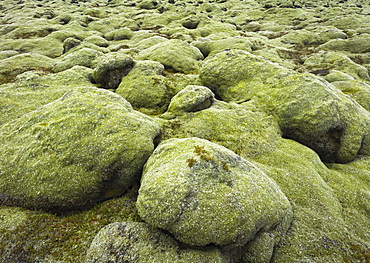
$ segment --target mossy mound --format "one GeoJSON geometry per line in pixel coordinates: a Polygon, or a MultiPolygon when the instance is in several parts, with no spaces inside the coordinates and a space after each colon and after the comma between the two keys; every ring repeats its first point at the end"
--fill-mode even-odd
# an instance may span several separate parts
{"type": "MultiPolygon", "coordinates": [[[[122,259],[139,261],[256,263],[275,262],[370,262],[369,211],[369,164],[370,54],[368,42],[370,31],[370,6],[367,0],[201,0],[144,0],[24,1],[2,0],[0,6],[0,170],[0,200],[7,205],[0,207],[0,262],[76,262],[112,260],[118,262],[122,259]],[[171,234],[142,222],[136,208],[136,199],[145,161],[149,158],[162,170],[151,170],[151,174],[167,171],[167,176],[172,174],[166,167],[181,167],[171,154],[161,162],[149,156],[156,147],[174,139],[187,141],[194,137],[198,140],[207,140],[207,151],[227,147],[277,186],[292,206],[292,220],[289,228],[280,224],[251,231],[249,240],[239,237],[225,245],[194,246],[179,241],[171,234]],[[81,96],[60,98],[67,93],[81,96]],[[127,228],[127,234],[117,230],[123,227],[127,228]]],[[[188,145],[183,145],[184,156],[178,156],[185,171],[197,176],[208,169],[225,179],[232,172],[223,157],[215,154],[220,163],[212,162],[201,149],[185,159],[188,145]]],[[[202,182],[216,196],[214,200],[228,200],[214,193],[224,184],[215,184],[215,176],[187,184],[202,182]]],[[[215,218],[222,214],[230,215],[230,207],[243,202],[225,202],[222,208],[208,209],[215,218]]],[[[239,227],[243,222],[226,216],[220,220],[219,229],[225,227],[228,220],[239,227]]],[[[199,240],[220,230],[195,231],[193,238],[199,240]]],[[[184,219],[201,214],[192,213],[184,207],[184,219]]],[[[251,196],[251,205],[264,204],[264,200],[256,200],[251,196]]],[[[205,198],[198,198],[198,204],[213,203],[205,198]]],[[[203,230],[218,224],[212,222],[198,228],[203,230]]],[[[264,222],[275,222],[272,217],[262,217],[264,222]]],[[[255,215],[269,214],[269,207],[255,215]]],[[[170,181],[181,190],[184,185],[170,181]]],[[[197,208],[186,196],[185,202],[197,208]]]]}
{"type": "Polygon", "coordinates": [[[231,262],[229,258],[221,253],[220,249],[215,247],[192,249],[183,248],[177,241],[160,230],[145,223],[141,222],[118,222],[109,225],[102,229],[96,236],[88,250],[86,259],[86,263],[101,262],[101,263],[116,262],[130,262],[134,263],[147,262],[174,262],[178,263],[199,262],[208,263],[206,262],[223,263],[231,262]]]}
{"type": "Polygon", "coordinates": [[[273,248],[290,225],[292,215],[291,206],[279,187],[254,165],[226,148],[199,138],[166,140],[158,146],[145,165],[137,202],[138,211],[142,219],[154,226],[167,230],[177,239],[190,245],[197,246],[203,246],[211,244],[226,246],[243,246],[250,242],[251,251],[245,251],[251,259],[259,261],[272,255],[273,248]],[[267,256],[259,255],[255,252],[263,245],[267,256]],[[171,156],[172,161],[168,161],[171,156]]]}
{"type": "Polygon", "coordinates": [[[271,62],[263,58],[241,50],[227,50],[207,59],[200,73],[201,82],[210,88],[223,100],[240,102],[253,100],[268,112],[276,117],[284,136],[298,141],[314,149],[325,162],[350,162],[359,154],[368,154],[368,130],[370,118],[370,114],[358,104],[351,100],[335,87],[311,74],[301,74],[271,62]]]}
{"type": "Polygon", "coordinates": [[[93,88],[76,88],[59,99],[23,116],[10,125],[4,125],[0,131],[2,148],[1,166],[1,184],[0,189],[2,205],[15,205],[30,208],[58,211],[69,210],[92,205],[99,201],[122,194],[138,180],[143,165],[153,150],[153,140],[158,134],[159,128],[150,118],[132,110],[131,105],[125,100],[111,92],[93,88]],[[101,138],[97,142],[94,138],[101,138]],[[93,158],[99,155],[99,159],[93,158]]]}

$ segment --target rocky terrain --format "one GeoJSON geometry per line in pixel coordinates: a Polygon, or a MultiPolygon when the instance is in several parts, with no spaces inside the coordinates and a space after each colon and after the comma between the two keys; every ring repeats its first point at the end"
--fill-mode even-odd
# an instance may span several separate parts
{"type": "Polygon", "coordinates": [[[0,8],[0,262],[202,262],[206,263],[289,262],[370,262],[370,6],[367,0],[104,0],[39,0],[1,0],[0,8]]]}

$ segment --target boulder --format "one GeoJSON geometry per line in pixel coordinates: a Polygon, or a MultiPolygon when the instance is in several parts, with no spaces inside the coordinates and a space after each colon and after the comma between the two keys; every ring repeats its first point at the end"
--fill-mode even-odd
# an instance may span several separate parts
{"type": "Polygon", "coordinates": [[[64,53],[66,53],[71,49],[81,44],[81,41],[80,40],[73,37],[69,37],[67,38],[63,41],[63,45],[64,53]]]}
{"type": "Polygon", "coordinates": [[[195,72],[199,69],[199,65],[198,61],[203,59],[203,54],[195,47],[190,45],[180,40],[174,39],[159,43],[140,52],[136,58],[142,60],[153,60],[161,63],[167,68],[173,69],[175,71],[189,74],[190,73],[195,72]]]}
{"type": "Polygon", "coordinates": [[[79,66],[76,66],[72,68],[55,74],[50,74],[47,69],[40,68],[37,70],[28,71],[16,76],[15,82],[2,85],[0,91],[0,108],[1,112],[0,117],[0,125],[14,121],[23,115],[32,111],[63,96],[68,91],[77,87],[91,87],[91,69],[79,66]]]}
{"type": "Polygon", "coordinates": [[[206,57],[211,56],[222,51],[226,49],[237,49],[244,50],[250,52],[252,51],[252,44],[250,41],[243,37],[238,36],[236,37],[230,37],[223,39],[215,40],[211,40],[207,38],[198,40],[191,44],[201,50],[202,54],[206,57]]]}
{"type": "Polygon", "coordinates": [[[223,146],[246,158],[251,158],[275,150],[276,141],[281,137],[281,132],[276,120],[272,117],[259,110],[252,103],[246,103],[242,105],[226,103],[207,97],[212,95],[203,86],[200,91],[199,86],[189,86],[172,98],[168,111],[161,115],[162,121],[162,139],[175,138],[183,138],[196,137],[208,140],[223,146]],[[194,97],[199,99],[199,103],[192,104],[194,97]],[[197,111],[190,111],[187,109],[200,109],[197,111]],[[204,108],[210,104],[209,108],[204,108]]]}
{"type": "Polygon", "coordinates": [[[22,39],[3,39],[0,43],[0,51],[7,50],[12,50],[19,51],[25,53],[25,52],[30,53],[35,53],[46,56],[51,58],[55,58],[63,54],[63,46],[62,42],[58,40],[51,36],[52,34],[42,38],[22,39]]]}
{"type": "Polygon", "coordinates": [[[348,35],[344,32],[343,31],[333,27],[334,28],[327,29],[319,32],[318,35],[322,38],[324,42],[327,42],[334,39],[347,39],[348,37],[348,35]]]}
{"type": "Polygon", "coordinates": [[[300,30],[292,31],[285,35],[277,39],[284,43],[290,44],[305,45],[316,45],[321,44],[324,42],[320,35],[310,31],[304,29],[300,30]]]}
{"type": "Polygon", "coordinates": [[[283,235],[289,226],[292,214],[290,203],[275,182],[268,177],[264,173],[251,163],[224,147],[199,138],[187,138],[185,139],[172,139],[164,141],[158,146],[145,165],[137,202],[137,206],[140,217],[151,225],[167,230],[177,239],[190,245],[204,246],[209,244],[242,246],[255,238],[257,233],[269,232],[275,237],[268,249],[270,252],[278,240],[276,231],[283,235]]]}
{"type": "Polygon", "coordinates": [[[198,24],[199,24],[200,20],[197,16],[193,15],[187,17],[182,20],[182,26],[188,29],[193,29],[197,28],[198,24]]]}
{"type": "Polygon", "coordinates": [[[57,212],[90,206],[99,201],[122,194],[136,181],[140,178],[141,169],[154,148],[153,139],[159,134],[159,128],[153,120],[146,116],[134,111],[129,103],[121,97],[111,92],[95,88],[76,88],[59,99],[21,117],[13,123],[3,126],[0,130],[1,154],[0,167],[1,172],[0,195],[0,204],[22,206],[28,208],[50,210],[57,212]]]}
{"type": "Polygon", "coordinates": [[[342,51],[347,51],[353,53],[363,53],[370,52],[370,47],[369,45],[370,37],[355,37],[357,38],[345,39],[334,39],[320,46],[323,50],[342,51]]]}
{"type": "Polygon", "coordinates": [[[359,154],[366,154],[370,153],[368,127],[370,119],[369,113],[363,108],[329,83],[311,74],[304,74],[289,70],[262,58],[241,50],[231,50],[219,53],[206,60],[200,72],[200,78],[203,84],[213,90],[217,96],[224,100],[241,102],[253,99],[258,104],[271,114],[277,117],[283,136],[294,139],[316,151],[325,162],[350,162],[359,154]]]}
{"type": "Polygon", "coordinates": [[[104,36],[107,40],[121,40],[130,39],[133,35],[132,29],[125,27],[123,28],[122,28],[107,32],[104,36]]]}
{"type": "Polygon", "coordinates": [[[100,36],[90,36],[86,38],[85,37],[84,41],[98,46],[101,47],[108,47],[109,45],[109,41],[104,38],[100,36]]]}
{"type": "Polygon", "coordinates": [[[82,66],[92,68],[95,66],[94,61],[97,58],[103,55],[103,53],[89,48],[83,48],[74,52],[66,54],[66,55],[60,57],[55,64],[53,68],[53,72],[58,72],[63,71],[78,65],[78,66],[82,66]]]}
{"type": "Polygon", "coordinates": [[[0,84],[12,81],[18,75],[24,72],[31,70],[37,70],[41,71],[50,72],[55,62],[56,61],[46,56],[35,53],[26,53],[12,56],[6,59],[0,60],[0,84]]]}
{"type": "Polygon", "coordinates": [[[359,81],[355,80],[342,80],[338,81],[332,82],[332,84],[354,100],[367,110],[370,111],[370,85],[364,82],[359,81]]]}
{"type": "Polygon", "coordinates": [[[328,74],[323,76],[324,79],[331,83],[339,81],[348,81],[355,80],[353,77],[347,74],[342,72],[343,71],[334,70],[334,69],[332,70],[328,70],[327,72],[328,74]]]}
{"type": "Polygon", "coordinates": [[[123,77],[121,82],[115,92],[120,95],[128,101],[134,108],[143,110],[147,113],[163,112],[169,103],[168,92],[168,88],[166,84],[166,79],[162,74],[164,70],[164,66],[160,63],[155,61],[146,61],[138,61],[129,73],[123,77]]]}
{"type": "Polygon", "coordinates": [[[128,74],[134,65],[133,59],[127,55],[117,52],[112,52],[100,58],[97,62],[93,72],[92,76],[95,82],[101,85],[101,87],[108,89],[116,89],[119,85],[123,77],[128,74]]]}
{"type": "Polygon", "coordinates": [[[305,60],[304,65],[308,71],[313,72],[329,69],[334,69],[340,71],[349,75],[358,80],[362,80],[369,81],[370,79],[368,70],[363,66],[356,63],[347,56],[339,52],[329,51],[322,51],[312,55],[305,60]]]}
{"type": "MultiPolygon", "coordinates": [[[[164,37],[158,36],[150,36],[150,37],[142,39],[143,40],[137,39],[139,40],[135,41],[134,46],[139,49],[146,49],[157,44],[168,41],[168,39],[164,37]]],[[[137,36],[138,37],[141,35],[137,36]]]]}
{"type": "Polygon", "coordinates": [[[145,262],[149,263],[162,262],[166,262],[187,263],[191,262],[210,263],[227,263],[231,260],[223,255],[219,249],[215,247],[202,248],[194,249],[181,247],[178,242],[169,235],[154,227],[142,222],[118,222],[111,224],[100,230],[92,242],[87,252],[86,263],[95,262],[103,263],[114,262],[123,262],[138,263],[145,262]]]}
{"type": "Polygon", "coordinates": [[[44,19],[44,23],[37,23],[36,21],[31,25],[27,24],[29,25],[20,24],[13,30],[3,36],[4,38],[11,39],[25,39],[36,38],[40,38],[44,37],[57,30],[58,27],[54,25],[52,26],[47,24],[44,19]]]}
{"type": "Polygon", "coordinates": [[[177,112],[193,112],[203,110],[209,108],[212,104],[214,100],[214,95],[212,91],[206,87],[203,86],[189,85],[182,90],[178,93],[172,98],[168,108],[168,112],[176,113],[177,112]]]}

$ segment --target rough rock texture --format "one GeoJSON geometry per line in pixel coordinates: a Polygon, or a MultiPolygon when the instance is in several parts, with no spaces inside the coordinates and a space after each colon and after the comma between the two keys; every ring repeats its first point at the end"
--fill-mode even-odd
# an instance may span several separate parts
{"type": "Polygon", "coordinates": [[[17,75],[27,71],[34,70],[40,70],[51,71],[54,63],[54,60],[42,55],[31,53],[27,53],[25,54],[21,54],[12,56],[8,58],[2,59],[0,62],[0,83],[5,83],[10,81],[14,79],[17,75]]]}
{"type": "Polygon", "coordinates": [[[42,69],[24,72],[24,73],[17,76],[15,82],[2,85],[0,92],[0,106],[2,113],[0,116],[0,125],[13,121],[25,114],[38,108],[59,98],[68,91],[77,87],[91,87],[91,69],[77,66],[67,70],[56,74],[52,74],[46,69],[42,69]]]}
{"type": "Polygon", "coordinates": [[[153,112],[163,111],[168,104],[168,95],[167,97],[168,88],[166,84],[166,79],[163,75],[164,67],[161,63],[149,60],[138,61],[133,68],[122,80],[117,88],[116,93],[120,95],[128,101],[135,109],[141,109],[146,108],[149,113],[150,109],[153,112]]]}
{"type": "MultiPolygon", "coordinates": [[[[175,138],[179,138],[196,137],[208,140],[221,145],[245,157],[254,157],[275,150],[276,146],[276,142],[281,136],[281,132],[275,120],[259,110],[253,105],[247,103],[242,105],[226,103],[213,99],[211,107],[196,112],[170,111],[170,110],[161,116],[166,120],[162,121],[163,132],[162,139],[175,138]]],[[[188,108],[195,106],[192,102],[193,98],[201,97],[203,93],[209,94],[205,87],[202,87],[203,92],[193,88],[190,85],[192,93],[186,88],[172,99],[170,105],[184,103],[185,101],[189,102],[188,108]],[[191,95],[191,100],[185,100],[177,101],[183,97],[187,98],[187,95],[191,95]]]]}
{"type": "Polygon", "coordinates": [[[202,86],[191,85],[186,87],[174,96],[171,100],[171,102],[168,107],[168,111],[173,113],[180,112],[193,112],[203,110],[209,108],[212,104],[214,100],[214,96],[213,92],[206,87],[202,86]]]}
{"type": "Polygon", "coordinates": [[[145,262],[151,263],[158,262],[174,262],[179,263],[198,262],[209,263],[207,262],[222,263],[230,262],[229,258],[221,253],[219,249],[215,247],[209,247],[205,249],[200,248],[196,249],[190,249],[182,248],[177,241],[160,230],[145,223],[140,222],[118,222],[109,225],[102,229],[95,237],[87,253],[86,263],[100,262],[102,263],[115,262],[119,263],[128,262],[136,263],[145,262]]]}
{"type": "Polygon", "coordinates": [[[204,246],[209,244],[242,246],[254,238],[258,239],[257,234],[263,236],[265,232],[270,232],[270,246],[266,245],[265,250],[272,252],[275,244],[289,227],[292,214],[289,202],[276,184],[255,166],[226,148],[198,138],[189,138],[185,139],[168,139],[158,146],[146,164],[141,182],[137,204],[139,215],[150,224],[168,231],[177,239],[190,245],[204,246]],[[170,158],[174,161],[166,162],[170,158]]]}
{"type": "Polygon", "coordinates": [[[132,58],[124,54],[116,53],[111,53],[101,58],[96,62],[96,66],[93,71],[92,76],[95,82],[101,84],[102,87],[108,89],[116,89],[119,85],[121,81],[122,77],[128,74],[132,68],[134,64],[132,58]]]}
{"type": "Polygon", "coordinates": [[[221,52],[205,61],[200,73],[200,78],[203,84],[213,90],[222,100],[239,102],[254,100],[277,117],[284,136],[294,139],[312,148],[321,156],[324,161],[345,162],[352,161],[358,153],[369,154],[368,143],[369,139],[368,130],[370,119],[369,113],[358,104],[347,97],[337,89],[321,79],[311,74],[302,74],[286,69],[263,58],[244,51],[236,50],[221,52]]]}
{"type": "Polygon", "coordinates": [[[103,53],[89,48],[83,48],[75,52],[67,54],[66,55],[61,57],[54,66],[53,69],[54,72],[58,72],[63,71],[78,65],[81,66],[92,68],[95,66],[94,63],[96,58],[103,55],[103,53]]]}
{"type": "Polygon", "coordinates": [[[305,60],[304,65],[309,71],[320,75],[320,74],[325,75],[325,71],[332,69],[337,70],[341,72],[349,75],[356,79],[361,80],[369,81],[370,79],[369,74],[367,68],[356,63],[348,57],[338,52],[333,52],[320,52],[311,56],[305,60]]]}
{"type": "Polygon", "coordinates": [[[142,51],[137,58],[140,59],[148,59],[160,62],[167,68],[171,68],[178,72],[189,73],[199,70],[198,60],[203,59],[203,55],[197,48],[193,47],[182,41],[178,40],[169,40],[155,45],[142,51]]]}
{"type": "Polygon", "coordinates": [[[4,125],[0,131],[2,150],[0,167],[1,171],[0,201],[2,205],[16,205],[31,208],[40,208],[48,210],[63,210],[90,205],[100,200],[119,195],[128,189],[137,180],[143,165],[153,150],[153,139],[158,133],[158,127],[150,118],[132,110],[131,105],[126,101],[113,93],[95,88],[76,88],[59,99],[23,116],[11,125],[4,125]]]}
{"type": "MultiPolygon", "coordinates": [[[[35,199],[27,198],[44,185],[44,193],[57,189],[60,195],[53,195],[54,200],[66,200],[70,210],[62,215],[45,211],[4,205],[0,207],[0,262],[85,262],[87,251],[99,230],[112,223],[133,225],[133,221],[141,221],[140,227],[146,234],[157,233],[161,242],[135,235],[149,246],[138,247],[132,243],[111,251],[102,249],[116,245],[97,236],[93,244],[101,244],[101,254],[121,255],[132,247],[146,255],[153,255],[153,262],[231,262],[235,263],[258,262],[370,262],[369,171],[368,112],[370,108],[370,54],[369,45],[370,23],[370,6],[367,0],[113,0],[52,0],[2,0],[0,4],[0,152],[2,158],[0,169],[1,185],[10,182],[8,191],[24,191],[20,205],[34,204],[35,199]],[[129,140],[132,149],[147,151],[146,156],[160,143],[166,140],[197,137],[227,148],[251,163],[277,184],[292,206],[293,218],[288,231],[281,236],[272,231],[260,231],[243,246],[191,246],[175,239],[173,235],[148,226],[138,214],[136,204],[142,169],[137,168],[137,182],[122,195],[105,200],[103,186],[100,192],[80,187],[73,181],[64,179],[72,176],[56,165],[64,156],[72,156],[75,164],[82,163],[80,148],[71,146],[72,140],[60,145],[49,142],[69,137],[60,128],[44,140],[33,140],[37,134],[30,134],[19,144],[14,143],[21,137],[5,135],[4,131],[22,131],[30,122],[19,123],[31,116],[41,130],[46,129],[38,113],[57,104],[64,110],[48,112],[60,116],[75,112],[85,112],[83,103],[61,105],[61,96],[84,87],[88,89],[106,89],[117,94],[101,92],[124,102],[133,114],[149,120],[153,133],[147,137],[149,148],[141,147],[141,142],[129,140]],[[41,170],[38,184],[29,186],[13,180],[7,169],[13,164],[14,171],[33,171],[39,167],[35,155],[51,159],[49,168],[41,170]],[[72,205],[70,196],[79,197],[79,205],[97,203],[92,207],[81,210],[72,205]],[[69,146],[55,157],[40,149],[59,149],[62,145],[69,146]],[[20,162],[10,154],[17,150],[20,162]],[[45,175],[60,174],[56,179],[45,175]],[[159,254],[155,247],[164,249],[159,254]]],[[[96,114],[84,114],[89,131],[80,129],[81,119],[59,119],[82,136],[90,131],[89,141],[108,151],[113,150],[119,139],[108,141],[114,135],[103,133],[112,129],[110,116],[117,116],[117,103],[93,91],[89,101],[96,114]],[[100,122],[103,126],[91,127],[100,122]]],[[[74,178],[83,178],[77,182],[90,182],[108,177],[96,170],[93,177],[85,177],[82,164],[74,178]]],[[[120,129],[129,125],[132,134],[140,134],[142,130],[122,118],[114,120],[120,129]]],[[[109,157],[85,151],[89,159],[86,163],[101,163],[109,157]]],[[[111,187],[107,197],[126,190],[111,187]]],[[[177,163],[171,156],[163,163],[172,167],[177,163]]],[[[36,199],[46,209],[45,198],[36,199]]],[[[138,167],[143,167],[144,157],[138,167]]]]}

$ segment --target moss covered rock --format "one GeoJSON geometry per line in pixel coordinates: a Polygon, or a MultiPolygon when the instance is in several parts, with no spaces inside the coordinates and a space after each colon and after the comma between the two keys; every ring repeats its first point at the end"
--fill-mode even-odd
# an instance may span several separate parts
{"type": "Polygon", "coordinates": [[[279,38],[278,38],[281,42],[289,44],[306,45],[316,45],[321,44],[324,42],[322,38],[317,34],[313,32],[302,29],[303,30],[292,31],[279,38]]]}
{"type": "Polygon", "coordinates": [[[210,88],[223,99],[229,101],[245,101],[253,99],[267,111],[276,116],[284,136],[294,139],[314,149],[324,161],[345,162],[351,161],[359,154],[369,154],[368,142],[370,138],[367,131],[370,119],[369,113],[358,104],[351,100],[335,87],[311,74],[301,74],[244,51],[236,50],[220,52],[207,60],[201,70],[200,75],[202,83],[210,88]]]}
{"type": "Polygon", "coordinates": [[[368,70],[363,66],[356,63],[347,56],[341,53],[332,51],[326,52],[319,52],[309,57],[305,60],[304,65],[306,69],[312,72],[320,72],[320,70],[335,69],[347,74],[351,76],[356,79],[361,80],[369,81],[370,79],[368,70]]]}
{"type": "Polygon", "coordinates": [[[168,108],[168,112],[172,113],[181,112],[193,112],[203,110],[209,108],[212,104],[214,100],[214,95],[212,91],[206,87],[203,86],[189,85],[182,90],[173,97],[170,104],[168,108]]]}
{"type": "Polygon", "coordinates": [[[25,72],[17,76],[15,82],[2,85],[0,89],[0,108],[1,112],[0,117],[0,126],[6,123],[12,122],[21,117],[21,116],[34,110],[63,96],[68,91],[77,87],[91,87],[91,69],[79,66],[76,66],[72,68],[52,75],[48,69],[40,68],[41,69],[25,72]]]}
{"type": "Polygon", "coordinates": [[[163,75],[164,67],[161,63],[155,61],[151,61],[138,61],[129,73],[123,78],[116,91],[116,93],[124,97],[136,109],[140,109],[148,113],[154,113],[163,112],[169,103],[169,91],[166,83],[166,79],[163,75]]]}
{"type": "Polygon", "coordinates": [[[116,89],[119,85],[121,81],[122,77],[128,74],[132,68],[134,64],[133,59],[128,55],[117,52],[115,54],[114,52],[108,54],[98,59],[100,60],[96,62],[96,66],[93,71],[92,76],[96,83],[100,84],[103,88],[110,89],[116,89]]]}
{"type": "Polygon", "coordinates": [[[256,233],[277,231],[269,248],[271,251],[281,235],[286,231],[290,223],[292,212],[289,202],[276,184],[254,165],[226,148],[199,138],[189,138],[187,139],[170,139],[160,144],[146,164],[141,182],[137,204],[139,214],[145,221],[152,225],[166,230],[173,234],[176,239],[191,245],[198,245],[202,246],[210,244],[242,246],[256,237],[256,233]]]}
{"type": "Polygon", "coordinates": [[[60,58],[55,64],[53,68],[53,72],[58,72],[71,68],[76,65],[88,67],[92,68],[96,65],[94,65],[94,60],[99,57],[103,55],[103,53],[89,48],[83,48],[74,52],[66,54],[65,56],[60,57],[60,58]]]}
{"type": "Polygon", "coordinates": [[[191,44],[201,50],[202,54],[206,57],[211,56],[222,51],[226,49],[237,49],[244,50],[250,52],[252,51],[252,44],[250,41],[243,37],[238,36],[236,37],[229,37],[222,39],[212,40],[209,38],[202,38],[191,44]]]}
{"type": "Polygon", "coordinates": [[[222,254],[220,250],[215,247],[199,248],[195,249],[189,248],[182,248],[176,240],[159,229],[142,222],[118,222],[109,225],[102,229],[96,236],[87,252],[86,263],[101,262],[101,263],[116,262],[130,262],[135,263],[146,262],[150,263],[159,262],[173,262],[180,263],[199,262],[206,263],[210,262],[219,263],[225,263],[230,262],[230,259],[222,254]]]}
{"type": "Polygon", "coordinates": [[[176,71],[184,73],[190,73],[195,72],[199,69],[199,65],[198,61],[203,59],[203,55],[197,48],[186,43],[180,40],[170,40],[160,43],[159,43],[140,52],[137,58],[143,60],[147,59],[157,61],[164,65],[165,67],[174,69],[176,71]]]}
{"type": "Polygon", "coordinates": [[[35,53],[26,53],[12,56],[8,58],[0,60],[0,84],[12,81],[17,75],[30,70],[40,70],[51,71],[52,68],[55,62],[54,60],[48,57],[35,53]]]}
{"type": "Polygon", "coordinates": [[[347,51],[353,53],[363,53],[370,52],[370,47],[369,45],[370,37],[355,37],[357,38],[347,39],[334,39],[322,45],[321,48],[325,50],[343,51],[347,51]]]}
{"type": "Polygon", "coordinates": [[[0,138],[2,146],[0,198],[0,203],[4,205],[13,205],[57,211],[87,206],[104,199],[122,194],[137,180],[143,165],[154,148],[153,139],[158,133],[159,128],[150,118],[132,110],[131,105],[125,100],[111,92],[92,88],[76,88],[59,99],[23,116],[11,125],[4,125],[0,132],[0,138]],[[99,159],[94,158],[99,155],[99,159]]]}
{"type": "MultiPolygon", "coordinates": [[[[223,146],[246,158],[257,156],[261,154],[275,150],[275,143],[282,135],[276,120],[257,109],[254,104],[248,103],[241,105],[225,103],[214,99],[210,107],[196,111],[183,111],[178,109],[170,110],[178,103],[177,100],[192,94],[186,87],[184,91],[173,97],[168,111],[161,116],[162,120],[163,139],[174,138],[183,138],[196,137],[208,140],[223,146]],[[173,102],[174,106],[171,106],[173,102]]],[[[198,104],[203,106],[209,104],[207,99],[204,103],[198,104]]],[[[201,94],[190,97],[193,99],[201,95],[201,94]]]]}
{"type": "Polygon", "coordinates": [[[49,36],[41,38],[23,39],[7,40],[2,40],[0,44],[0,50],[13,50],[22,52],[35,53],[46,56],[51,58],[55,58],[63,54],[63,46],[62,42],[54,38],[49,35],[49,36]]]}
{"type": "Polygon", "coordinates": [[[324,165],[312,150],[292,140],[279,139],[275,150],[257,156],[253,158],[256,163],[269,177],[274,179],[292,204],[294,213],[294,219],[288,232],[274,253],[273,262],[340,262],[353,261],[366,262],[370,256],[369,251],[370,246],[368,236],[366,236],[369,221],[363,206],[364,189],[368,189],[367,170],[366,165],[368,158],[359,158],[348,164],[334,164],[324,165]],[[339,175],[345,171],[346,175],[339,175]]]}
{"type": "MultiPolygon", "coordinates": [[[[0,131],[27,127],[24,114],[32,114],[39,108],[60,99],[66,92],[84,87],[97,87],[115,90],[125,81],[124,93],[136,109],[148,114],[161,124],[160,140],[196,137],[224,146],[251,162],[276,182],[293,207],[293,221],[288,231],[260,231],[243,246],[191,246],[175,239],[171,234],[143,223],[132,231],[132,221],[141,221],[136,208],[137,185],[118,197],[99,202],[109,182],[103,181],[100,194],[90,194],[88,198],[97,204],[90,209],[70,211],[62,215],[25,208],[4,206],[0,208],[0,262],[84,262],[86,253],[95,235],[106,225],[117,222],[128,227],[131,240],[124,235],[100,235],[94,239],[92,262],[111,254],[111,261],[119,261],[121,255],[148,261],[146,256],[152,252],[151,262],[231,262],[235,263],[298,262],[370,262],[369,167],[366,111],[358,107],[354,100],[369,112],[370,107],[369,84],[370,54],[369,50],[370,16],[369,0],[199,0],[143,0],[26,1],[2,0],[0,4],[0,69],[2,81],[0,88],[0,131]],[[260,56],[240,56],[239,62],[233,55],[221,57],[225,49],[240,49],[260,56]],[[66,67],[58,73],[50,70],[54,63],[66,67]],[[216,73],[205,82],[205,68],[216,73]],[[147,59],[139,57],[148,50],[153,51],[147,59]],[[196,58],[197,48],[207,60],[196,58]],[[200,75],[198,69],[205,63],[200,75]],[[349,162],[342,164],[324,162],[349,162]],[[124,66],[119,66],[122,58],[124,66]]],[[[121,123],[130,124],[122,114],[112,113],[118,105],[95,92],[91,104],[94,112],[81,114],[91,119],[91,132],[100,137],[89,136],[91,145],[82,155],[81,144],[70,144],[65,153],[75,151],[82,172],[72,165],[77,177],[68,173],[67,168],[52,162],[40,172],[38,187],[45,186],[51,194],[54,182],[62,190],[74,185],[76,196],[81,189],[76,183],[102,178],[96,169],[93,177],[84,177],[83,161],[85,157],[95,164],[108,159],[105,154],[93,156],[94,147],[115,153],[112,144],[122,147],[117,138],[129,141],[136,136],[122,137],[120,131],[110,145],[107,141],[114,135],[104,133],[102,129],[108,131],[112,114],[118,117],[116,129],[121,131],[121,123]],[[47,173],[59,173],[59,177],[46,177],[47,173]],[[94,123],[102,123],[101,127],[94,127],[94,123]],[[108,101],[105,107],[99,100],[108,101]]],[[[50,137],[27,144],[36,136],[36,132],[23,141],[0,139],[1,174],[6,163],[23,172],[38,168],[33,152],[46,159],[46,155],[39,149],[62,149],[61,144],[51,142],[50,137]],[[20,153],[10,161],[13,149],[20,153]]],[[[9,189],[32,195],[36,185],[20,187],[13,181],[9,189]]],[[[79,99],[74,108],[55,108],[54,115],[76,110],[79,99]]],[[[67,138],[72,137],[61,129],[47,128],[67,138]]],[[[73,124],[64,119],[57,123],[74,125],[81,120],[77,117],[73,124]]],[[[172,166],[172,155],[162,162],[172,166]]],[[[67,154],[58,153],[59,158],[68,161],[67,154]]],[[[36,128],[42,131],[45,120],[36,128]]],[[[131,127],[132,134],[141,128],[131,127]]],[[[82,135],[86,130],[76,128],[82,135]]],[[[36,201],[44,202],[41,195],[36,201]]],[[[134,177],[139,180],[141,171],[134,177]]],[[[47,127],[58,126],[54,122],[47,127]]]]}

